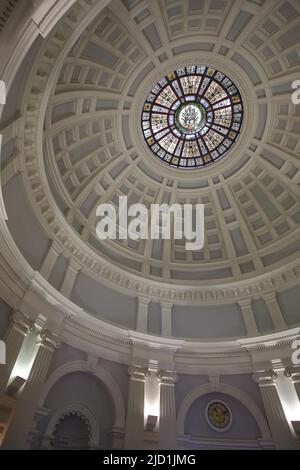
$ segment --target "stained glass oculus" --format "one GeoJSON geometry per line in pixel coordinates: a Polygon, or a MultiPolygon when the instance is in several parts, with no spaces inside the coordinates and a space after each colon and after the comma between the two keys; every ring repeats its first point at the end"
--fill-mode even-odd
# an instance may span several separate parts
{"type": "Polygon", "coordinates": [[[224,74],[212,68],[194,65],[177,69],[161,79],[150,92],[144,104],[142,114],[142,128],[145,139],[152,152],[163,161],[173,167],[186,168],[204,167],[218,160],[225,155],[237,139],[239,135],[243,118],[243,105],[241,96],[235,84],[224,74]]]}

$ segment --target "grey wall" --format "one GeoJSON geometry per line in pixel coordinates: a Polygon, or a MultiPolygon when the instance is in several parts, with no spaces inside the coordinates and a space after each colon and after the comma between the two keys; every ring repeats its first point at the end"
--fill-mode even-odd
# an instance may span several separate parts
{"type": "Polygon", "coordinates": [[[184,337],[197,339],[206,338],[224,338],[242,337],[246,335],[246,330],[241,311],[236,303],[231,305],[199,306],[174,306],[173,311],[173,335],[179,337],[184,337]]]}
{"type": "Polygon", "coordinates": [[[208,382],[208,377],[205,375],[201,376],[197,375],[186,375],[180,374],[178,377],[178,381],[177,381],[175,389],[176,401],[176,405],[177,413],[181,404],[181,403],[186,395],[193,389],[208,382]]]}
{"type": "Polygon", "coordinates": [[[71,300],[95,315],[96,316],[105,320],[125,327],[131,329],[135,329],[136,325],[137,306],[136,299],[117,292],[101,284],[84,273],[79,273],[76,279],[71,295],[71,300]]]}
{"type": "Polygon", "coordinates": [[[260,333],[264,334],[272,332],[274,328],[268,308],[264,300],[262,299],[257,299],[252,302],[253,310],[258,329],[260,333]]]}
{"type": "Polygon", "coordinates": [[[300,322],[300,312],[299,308],[300,302],[300,286],[295,287],[278,294],[277,298],[282,312],[288,326],[298,325],[300,322]]]}
{"type": "Polygon", "coordinates": [[[51,361],[47,376],[49,377],[55,369],[67,363],[77,361],[85,361],[87,357],[86,353],[63,342],[60,347],[54,351],[51,361]]]}
{"type": "Polygon", "coordinates": [[[185,425],[185,434],[191,435],[193,437],[198,437],[214,439],[256,439],[261,435],[255,420],[246,408],[237,400],[230,396],[220,393],[210,393],[197,399],[192,405],[187,413],[185,425]],[[232,414],[232,426],[228,431],[220,433],[211,428],[207,422],[205,416],[205,411],[207,404],[212,400],[221,400],[227,404],[231,410],[232,414]]]}
{"type": "MultiPolygon", "coordinates": [[[[95,416],[99,424],[100,436],[100,447],[104,449],[109,447],[109,434],[113,421],[113,408],[110,397],[104,385],[99,381],[88,373],[74,372],[62,377],[51,389],[46,399],[44,406],[54,412],[62,408],[72,402],[80,402],[87,406],[95,416]]],[[[40,430],[42,436],[47,424],[46,419],[40,430]]]]}
{"type": "Polygon", "coordinates": [[[4,300],[0,298],[0,338],[1,340],[4,336],[8,328],[9,324],[10,315],[11,315],[13,310],[11,308],[4,300]]]}
{"type": "Polygon", "coordinates": [[[47,253],[49,245],[49,239],[39,223],[30,205],[21,176],[18,174],[11,179],[3,189],[3,196],[8,218],[7,222],[9,230],[13,237],[19,249],[25,258],[34,269],[39,269],[47,253]]]}
{"type": "Polygon", "coordinates": [[[15,114],[20,108],[20,101],[23,95],[25,84],[26,86],[26,81],[34,60],[38,51],[42,44],[43,40],[40,35],[35,41],[29,52],[24,59],[15,77],[12,85],[9,91],[7,98],[6,104],[4,108],[1,120],[3,123],[9,121],[14,118],[15,114]]]}

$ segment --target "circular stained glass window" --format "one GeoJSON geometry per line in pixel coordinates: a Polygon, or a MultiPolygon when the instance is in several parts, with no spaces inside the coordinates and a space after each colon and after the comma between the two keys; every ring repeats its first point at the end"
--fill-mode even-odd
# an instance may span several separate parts
{"type": "Polygon", "coordinates": [[[243,105],[241,96],[235,84],[224,74],[210,67],[198,66],[194,65],[177,69],[161,79],[150,92],[144,104],[142,114],[142,128],[145,139],[152,152],[164,162],[174,167],[187,168],[204,167],[218,160],[225,155],[237,139],[239,135],[243,118],[243,105]]]}

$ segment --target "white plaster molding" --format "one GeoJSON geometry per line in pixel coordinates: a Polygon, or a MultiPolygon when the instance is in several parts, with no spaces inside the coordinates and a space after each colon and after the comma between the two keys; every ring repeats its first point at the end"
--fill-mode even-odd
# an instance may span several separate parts
{"type": "Polygon", "coordinates": [[[111,397],[114,410],[114,421],[113,425],[123,429],[125,426],[125,406],[122,395],[118,386],[111,374],[100,364],[95,368],[90,369],[88,363],[84,361],[74,361],[65,364],[57,368],[48,378],[43,388],[42,394],[40,398],[39,406],[43,407],[46,398],[51,389],[59,379],[68,374],[74,372],[78,372],[89,373],[99,379],[106,387],[111,397]]]}
{"type": "Polygon", "coordinates": [[[50,442],[53,437],[56,427],[62,419],[66,416],[74,414],[81,416],[85,420],[88,425],[89,431],[89,441],[90,448],[95,449],[99,448],[100,441],[99,428],[99,424],[95,415],[89,407],[85,404],[79,401],[77,402],[72,402],[65,406],[55,411],[53,415],[52,414],[44,434],[41,447],[45,449],[46,448],[50,448],[50,442]]]}

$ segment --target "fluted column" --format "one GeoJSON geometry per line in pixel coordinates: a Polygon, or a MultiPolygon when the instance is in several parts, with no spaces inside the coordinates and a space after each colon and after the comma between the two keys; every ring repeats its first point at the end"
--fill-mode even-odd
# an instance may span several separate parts
{"type": "Polygon", "coordinates": [[[81,270],[81,266],[73,260],[71,259],[68,266],[62,285],[61,290],[60,290],[63,295],[68,298],[70,297],[77,276],[79,271],[81,270]]]}
{"type": "Polygon", "coordinates": [[[4,449],[24,449],[28,448],[28,434],[40,396],[47,375],[53,352],[58,345],[58,338],[47,330],[42,330],[39,336],[37,346],[37,351],[30,373],[20,397],[17,402],[14,414],[2,447],[4,449]]]}
{"type": "Polygon", "coordinates": [[[289,367],[286,367],[284,373],[286,377],[291,378],[293,384],[299,400],[300,402],[300,366],[296,366],[292,367],[293,366],[289,367]]]}
{"type": "Polygon", "coordinates": [[[62,252],[63,251],[60,246],[56,241],[53,241],[40,270],[41,275],[47,279],[49,279],[55,264],[59,256],[62,252]]]}
{"type": "Polygon", "coordinates": [[[282,406],[276,387],[275,382],[277,375],[273,370],[260,372],[253,374],[253,379],[258,383],[260,390],[266,414],[270,429],[276,449],[297,449],[297,442],[293,436],[282,406]]]}
{"type": "Polygon", "coordinates": [[[125,449],[143,449],[144,439],[144,405],[145,383],[145,377],[147,372],[146,368],[135,366],[129,367],[130,381],[129,393],[127,410],[127,414],[125,434],[125,449]]]}
{"type": "Polygon", "coordinates": [[[276,297],[276,293],[272,293],[270,294],[264,295],[263,298],[267,306],[274,326],[275,330],[283,330],[287,329],[287,325],[283,316],[279,305],[276,297]]]}
{"type": "Polygon", "coordinates": [[[144,333],[147,333],[148,327],[148,311],[149,307],[150,299],[143,297],[139,296],[138,300],[137,321],[137,331],[144,333]]]}
{"type": "Polygon", "coordinates": [[[177,429],[176,422],[176,414],[175,391],[175,384],[177,380],[176,373],[159,371],[158,377],[160,380],[160,406],[159,429],[159,449],[168,450],[176,449],[176,434],[177,429]]]}
{"type": "Polygon", "coordinates": [[[7,332],[4,338],[4,340],[6,347],[6,364],[0,367],[0,396],[4,393],[9,379],[19,354],[25,338],[29,330],[34,327],[34,322],[30,318],[26,316],[22,313],[18,311],[12,315],[11,322],[7,332]]]}

